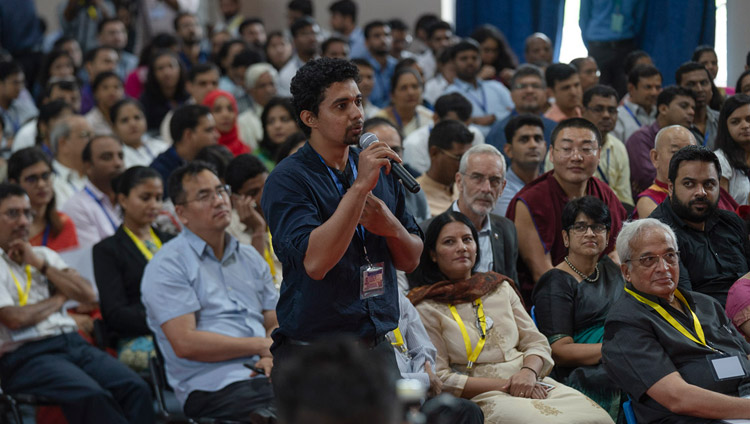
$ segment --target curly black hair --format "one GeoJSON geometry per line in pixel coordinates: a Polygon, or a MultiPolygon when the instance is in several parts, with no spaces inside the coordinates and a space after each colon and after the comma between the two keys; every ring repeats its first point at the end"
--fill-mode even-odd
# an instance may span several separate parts
{"type": "Polygon", "coordinates": [[[291,83],[291,91],[293,98],[293,104],[296,112],[295,117],[298,125],[306,135],[310,135],[311,129],[301,121],[300,113],[305,110],[311,111],[317,117],[319,110],[319,106],[323,100],[326,89],[334,83],[346,81],[351,79],[359,83],[359,74],[357,66],[346,60],[341,59],[319,58],[308,62],[298,70],[291,83]]]}

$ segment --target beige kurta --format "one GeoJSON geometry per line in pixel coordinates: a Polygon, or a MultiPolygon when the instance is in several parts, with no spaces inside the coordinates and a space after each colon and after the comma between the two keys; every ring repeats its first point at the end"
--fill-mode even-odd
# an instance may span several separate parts
{"type": "MultiPolygon", "coordinates": [[[[469,376],[507,379],[521,369],[525,355],[536,355],[542,358],[544,365],[541,375],[546,376],[554,365],[548,341],[538,330],[509,284],[503,283],[495,290],[482,298],[485,314],[492,320],[492,326],[488,330],[486,343],[472,370],[466,375],[467,354],[462,334],[450,311],[448,304],[428,300],[416,305],[423,323],[437,351],[436,372],[444,383],[443,390],[460,397],[469,376]]],[[[516,423],[520,424],[535,423],[613,423],[608,414],[593,401],[579,392],[545,376],[543,381],[556,386],[549,394],[548,399],[538,400],[514,397],[501,391],[490,391],[472,398],[483,410],[486,423],[516,423]]],[[[479,332],[474,324],[477,318],[471,303],[456,305],[456,309],[464,322],[474,347],[479,339],[479,332]]]]}

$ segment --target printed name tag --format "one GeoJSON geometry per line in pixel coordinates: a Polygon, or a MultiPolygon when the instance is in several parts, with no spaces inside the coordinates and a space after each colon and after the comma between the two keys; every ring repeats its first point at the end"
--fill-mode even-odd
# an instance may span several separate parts
{"type": "Polygon", "coordinates": [[[739,357],[735,356],[709,356],[708,359],[713,371],[716,380],[723,380],[744,377],[746,374],[739,357]]]}
{"type": "Polygon", "coordinates": [[[360,268],[361,274],[360,299],[362,299],[382,295],[384,292],[384,284],[383,280],[384,268],[384,262],[365,265],[360,268]]]}

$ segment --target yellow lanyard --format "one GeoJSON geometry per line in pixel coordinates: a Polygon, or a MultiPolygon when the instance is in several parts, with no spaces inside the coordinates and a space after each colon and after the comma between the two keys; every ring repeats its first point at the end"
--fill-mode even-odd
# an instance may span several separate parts
{"type": "Polygon", "coordinates": [[[467,369],[471,369],[476,361],[481,352],[486,341],[486,318],[484,314],[483,305],[481,299],[477,299],[474,303],[478,308],[477,311],[477,318],[481,331],[480,338],[475,348],[472,349],[470,337],[463,322],[454,305],[449,305],[451,312],[461,331],[464,340],[467,353],[467,357],[468,361],[467,365],[467,369]]]}
{"type": "MultiPolygon", "coordinates": [[[[125,226],[123,224],[123,229],[125,232],[131,239],[139,250],[149,262],[152,258],[153,254],[140,239],[125,226]]],[[[162,244],[160,240],[151,227],[149,228],[150,234],[152,239],[158,250],[161,248],[162,244]]]]}
{"type": "Polygon", "coordinates": [[[25,268],[27,278],[27,282],[25,292],[23,289],[17,278],[9,266],[10,273],[15,283],[18,292],[19,300],[19,305],[24,306],[27,304],[31,286],[32,280],[31,273],[31,269],[30,265],[26,265],[25,268]]]}
{"type": "Polygon", "coordinates": [[[692,316],[694,325],[698,338],[694,336],[680,323],[673,317],[660,305],[638,294],[626,287],[625,286],[625,291],[631,295],[637,300],[649,306],[662,316],[666,321],[687,338],[714,351],[717,351],[712,347],[707,345],[702,327],[696,314],[692,311],[684,297],[679,290],[675,289],[675,295],[686,307],[692,316]]]}
{"type": "Polygon", "coordinates": [[[264,250],[264,257],[269,266],[272,277],[276,278],[276,273],[274,259],[274,254],[271,237],[270,228],[267,227],[266,230],[268,238],[268,243],[264,250]]]}
{"type": "Polygon", "coordinates": [[[393,330],[394,341],[391,342],[391,345],[395,348],[396,348],[403,353],[407,353],[408,351],[404,342],[403,336],[401,332],[399,327],[398,327],[393,330]]]}

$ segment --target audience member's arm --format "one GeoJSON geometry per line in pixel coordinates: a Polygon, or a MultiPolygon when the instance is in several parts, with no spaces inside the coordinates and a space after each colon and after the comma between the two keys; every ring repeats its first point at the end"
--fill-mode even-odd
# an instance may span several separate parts
{"type": "Polygon", "coordinates": [[[241,357],[247,357],[255,355],[270,357],[271,339],[266,337],[246,337],[242,338],[226,336],[221,334],[197,330],[195,314],[189,313],[175,318],[163,323],[161,326],[176,355],[180,358],[203,362],[218,362],[241,357]]]}
{"type": "Polygon", "coordinates": [[[279,325],[276,312],[275,310],[263,310],[264,321],[264,325],[266,332],[266,337],[270,337],[271,334],[279,325]]]}
{"type": "Polygon", "coordinates": [[[529,210],[523,201],[517,201],[515,204],[515,216],[514,221],[518,235],[519,234],[525,235],[519,238],[519,252],[522,259],[530,269],[534,281],[538,281],[541,276],[548,271],[553,268],[550,255],[544,252],[544,248],[540,239],[529,210]]]}
{"type": "Polygon", "coordinates": [[[8,306],[0,308],[0,323],[12,330],[18,330],[39,323],[55,312],[60,311],[67,299],[64,295],[58,293],[49,298],[35,304],[28,304],[24,306],[8,306]]]}
{"type": "Polygon", "coordinates": [[[636,205],[637,212],[640,219],[647,218],[653,211],[657,206],[655,202],[651,199],[645,196],[639,199],[636,205]]]}
{"type": "Polygon", "coordinates": [[[675,414],[712,419],[750,419],[750,399],[738,398],[707,390],[688,383],[675,371],[660,379],[647,390],[646,394],[675,414]]]}
{"type": "Polygon", "coordinates": [[[556,365],[571,367],[594,365],[598,364],[601,359],[601,350],[602,344],[598,343],[586,344],[574,342],[572,337],[567,336],[556,341],[551,345],[552,355],[556,365]]]}

